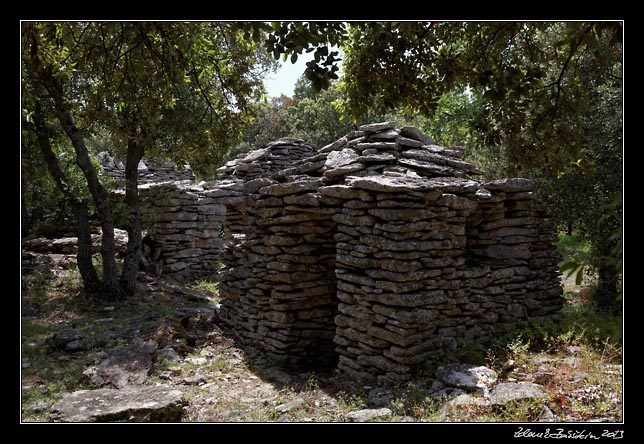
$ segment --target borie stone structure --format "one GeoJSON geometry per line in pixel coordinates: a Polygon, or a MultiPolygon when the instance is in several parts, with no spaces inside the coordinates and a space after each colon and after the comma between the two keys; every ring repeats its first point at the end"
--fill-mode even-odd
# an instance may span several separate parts
{"type": "Polygon", "coordinates": [[[560,259],[553,244],[557,237],[543,205],[532,192],[533,182],[520,178],[483,182],[476,180],[482,171],[462,159],[462,149],[440,147],[415,127],[396,128],[392,121],[364,126],[290,166],[269,174],[257,174],[243,181],[244,202],[233,212],[231,225],[224,217],[224,228],[229,227],[220,287],[221,304],[220,317],[242,341],[264,350],[283,363],[296,365],[321,361],[337,363],[338,368],[358,378],[385,383],[409,378],[425,362],[454,352],[464,339],[485,343],[525,319],[549,316],[560,310],[563,302],[557,264],[560,259]]]}
{"type": "Polygon", "coordinates": [[[397,128],[393,121],[363,126],[319,150],[296,138],[284,138],[231,160],[217,171],[218,180],[211,182],[173,181],[140,186],[147,231],[154,247],[150,255],[159,271],[182,279],[197,273],[219,273],[221,305],[218,318],[241,342],[260,349],[284,365],[331,364],[355,378],[382,384],[408,379],[429,360],[442,360],[468,340],[485,344],[526,320],[551,316],[563,307],[555,232],[542,202],[533,193],[533,182],[523,177],[482,182],[480,169],[464,160],[461,147],[442,147],[415,127],[397,128]]]}

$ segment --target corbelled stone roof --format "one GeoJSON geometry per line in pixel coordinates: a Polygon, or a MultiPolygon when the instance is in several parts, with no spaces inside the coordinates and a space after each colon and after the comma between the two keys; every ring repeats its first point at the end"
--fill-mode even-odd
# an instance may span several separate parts
{"type": "Polygon", "coordinates": [[[470,178],[483,173],[476,166],[463,160],[463,152],[461,147],[442,147],[416,127],[408,126],[396,129],[396,122],[384,122],[374,124],[364,125],[319,150],[316,155],[294,163],[292,167],[283,169],[276,178],[301,175],[323,176],[325,183],[340,183],[348,176],[372,176],[380,174],[391,177],[429,178],[444,177],[470,178]]]}

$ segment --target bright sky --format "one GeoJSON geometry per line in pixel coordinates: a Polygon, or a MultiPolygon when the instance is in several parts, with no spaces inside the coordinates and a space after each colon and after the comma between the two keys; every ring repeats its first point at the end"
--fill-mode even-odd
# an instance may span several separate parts
{"type": "Polygon", "coordinates": [[[290,59],[285,62],[279,61],[282,65],[275,74],[271,73],[264,81],[267,91],[269,97],[279,97],[282,93],[292,98],[295,84],[298,78],[302,76],[306,67],[306,62],[310,61],[313,57],[313,53],[303,53],[298,58],[297,62],[293,65],[290,61],[290,59]]]}

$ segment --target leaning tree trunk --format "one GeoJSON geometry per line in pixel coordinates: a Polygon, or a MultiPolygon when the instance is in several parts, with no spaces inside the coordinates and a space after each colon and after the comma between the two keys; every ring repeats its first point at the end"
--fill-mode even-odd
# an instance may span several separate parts
{"type": "Polygon", "coordinates": [[[72,208],[74,212],[77,223],[77,236],[78,240],[77,261],[79,271],[83,280],[85,291],[90,296],[101,296],[102,285],[97,275],[96,270],[92,262],[92,244],[89,219],[88,214],[87,202],[79,199],[72,200],[72,208]]]}
{"type": "Polygon", "coordinates": [[[101,224],[102,234],[101,252],[103,264],[102,297],[106,299],[119,299],[125,296],[119,285],[114,236],[114,224],[107,190],[101,184],[96,171],[91,161],[82,133],[75,124],[63,95],[60,83],[53,75],[50,68],[40,70],[40,76],[49,94],[54,102],[58,120],[69,138],[76,153],[76,162],[84,174],[91,194],[97,209],[101,224]]]}
{"type": "Polygon", "coordinates": [[[141,249],[142,239],[140,209],[140,205],[138,191],[138,165],[142,158],[144,152],[143,145],[131,139],[128,144],[125,172],[126,185],[125,194],[125,198],[129,213],[128,234],[128,243],[120,281],[121,288],[126,294],[131,296],[135,293],[137,276],[141,259],[141,249]]]}
{"type": "Polygon", "coordinates": [[[77,252],[77,263],[87,295],[98,295],[101,285],[92,261],[91,240],[87,203],[72,195],[67,185],[67,179],[51,146],[48,131],[40,106],[36,103],[33,115],[33,129],[37,136],[39,147],[49,171],[58,189],[71,200],[77,224],[78,247],[77,252]]]}

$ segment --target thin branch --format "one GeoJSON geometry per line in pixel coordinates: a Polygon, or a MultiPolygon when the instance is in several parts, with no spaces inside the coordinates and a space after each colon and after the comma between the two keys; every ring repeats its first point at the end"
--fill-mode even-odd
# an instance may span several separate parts
{"type": "Polygon", "coordinates": [[[562,84],[564,76],[570,63],[577,52],[585,36],[592,30],[594,23],[591,23],[581,34],[573,47],[571,47],[569,54],[563,65],[556,82],[554,82],[545,86],[547,88],[554,86],[558,87],[554,105],[545,112],[542,115],[533,127],[533,135],[538,139],[537,131],[547,116],[555,112],[559,106],[559,102],[563,89],[562,84]]]}
{"type": "MultiPolygon", "coordinates": [[[[224,125],[223,119],[219,115],[216,111],[209,98],[205,90],[202,86],[199,80],[196,67],[193,63],[193,68],[192,73],[194,77],[198,87],[208,106],[208,108],[211,112],[213,114],[217,117],[221,124],[224,125]]],[[[202,117],[201,121],[202,123],[207,113],[207,110],[202,117]]]]}

